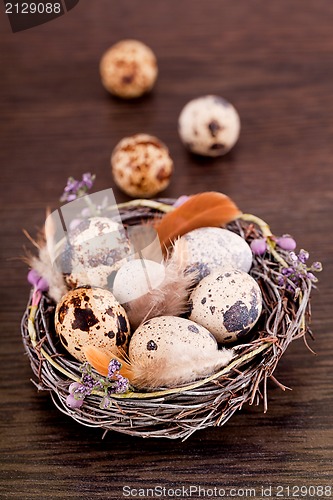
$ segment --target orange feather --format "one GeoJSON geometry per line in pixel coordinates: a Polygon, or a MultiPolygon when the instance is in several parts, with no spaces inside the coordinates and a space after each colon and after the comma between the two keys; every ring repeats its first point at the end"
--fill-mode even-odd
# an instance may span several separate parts
{"type": "Polygon", "coordinates": [[[104,376],[108,376],[108,367],[111,359],[116,359],[120,362],[122,366],[120,370],[120,374],[125,377],[131,380],[132,373],[130,365],[128,361],[119,356],[112,353],[107,354],[103,351],[93,346],[86,346],[84,349],[84,353],[86,357],[89,364],[99,373],[104,376]]]}
{"type": "Polygon", "coordinates": [[[168,247],[175,238],[183,235],[192,230],[202,227],[218,227],[230,222],[240,216],[241,212],[232,200],[227,196],[218,192],[204,192],[192,196],[184,203],[155,223],[155,227],[159,236],[162,248],[168,247]]]}

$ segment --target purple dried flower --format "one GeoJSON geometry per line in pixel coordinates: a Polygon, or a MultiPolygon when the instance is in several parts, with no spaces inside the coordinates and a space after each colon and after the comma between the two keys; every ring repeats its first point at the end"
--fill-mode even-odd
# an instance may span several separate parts
{"type": "Polygon", "coordinates": [[[48,281],[47,283],[46,279],[41,277],[38,282],[36,286],[36,289],[42,291],[42,292],[46,292],[49,288],[48,281]]]}
{"type": "Polygon", "coordinates": [[[27,278],[28,282],[34,286],[36,286],[39,280],[40,280],[40,276],[35,269],[31,269],[28,273],[27,278]]]}
{"type": "Polygon", "coordinates": [[[312,272],[308,272],[307,275],[308,278],[313,282],[317,282],[318,280],[318,279],[312,272]]]}
{"type": "Polygon", "coordinates": [[[47,282],[45,278],[41,277],[35,269],[31,269],[28,273],[27,278],[28,282],[34,286],[35,291],[37,291],[46,292],[49,288],[48,282],[47,282]]]}
{"type": "Polygon", "coordinates": [[[260,239],[255,239],[251,242],[250,246],[253,253],[253,254],[258,255],[262,255],[266,252],[267,246],[266,239],[262,238],[258,238],[260,239]]]}
{"type": "Polygon", "coordinates": [[[298,261],[298,257],[295,252],[291,251],[289,254],[290,260],[294,263],[298,261]]]}
{"type": "Polygon", "coordinates": [[[107,409],[111,407],[112,403],[112,401],[106,396],[104,396],[100,404],[100,408],[103,409],[107,409]]]}
{"type": "Polygon", "coordinates": [[[119,394],[121,394],[127,392],[129,388],[129,380],[126,378],[120,375],[118,375],[117,378],[116,388],[115,392],[119,394]]]}
{"type": "Polygon", "coordinates": [[[96,382],[92,375],[88,374],[84,374],[82,377],[82,386],[83,386],[86,393],[91,393],[91,392],[96,386],[96,382]]]}
{"type": "Polygon", "coordinates": [[[95,179],[95,175],[93,175],[90,173],[84,173],[82,177],[82,181],[81,183],[83,188],[84,185],[87,189],[88,190],[92,188],[95,179]]]}
{"type": "Polygon", "coordinates": [[[281,274],[277,280],[279,285],[283,286],[282,282],[283,280],[287,290],[295,292],[295,287],[299,287],[302,280],[305,279],[310,279],[313,283],[318,281],[315,275],[311,271],[322,271],[322,266],[320,262],[313,263],[311,267],[307,267],[307,262],[309,258],[309,253],[302,248],[297,256],[294,251],[289,253],[289,262],[290,266],[286,268],[281,268],[281,274]]]}
{"type": "Polygon", "coordinates": [[[282,249],[287,251],[291,251],[295,250],[296,246],[296,242],[292,237],[288,235],[284,235],[276,240],[277,245],[282,249]]]}
{"type": "Polygon", "coordinates": [[[109,395],[116,394],[121,394],[127,392],[129,388],[129,380],[121,375],[119,374],[117,375],[116,376],[116,382],[108,388],[108,393],[109,395]]]}
{"type": "Polygon", "coordinates": [[[113,377],[120,369],[121,368],[121,364],[118,360],[114,359],[112,359],[109,364],[108,367],[108,377],[109,379],[113,377]]]}
{"type": "Polygon", "coordinates": [[[70,394],[72,394],[78,389],[82,386],[82,384],[78,382],[74,382],[72,383],[71,383],[68,389],[70,394]]]}
{"type": "Polygon", "coordinates": [[[301,263],[305,264],[309,258],[309,253],[303,249],[301,249],[298,255],[298,259],[301,263]]]}
{"type": "Polygon", "coordinates": [[[59,201],[69,202],[73,201],[78,198],[86,194],[92,187],[96,176],[89,173],[84,173],[81,181],[77,180],[72,177],[68,177],[67,184],[61,197],[59,201]]]}
{"type": "Polygon", "coordinates": [[[315,272],[321,272],[323,268],[322,269],[322,265],[321,262],[314,262],[311,267],[311,270],[315,272]]]}
{"type": "Polygon", "coordinates": [[[66,399],[66,405],[72,409],[80,409],[84,402],[82,398],[76,398],[73,394],[69,394],[66,399]]]}

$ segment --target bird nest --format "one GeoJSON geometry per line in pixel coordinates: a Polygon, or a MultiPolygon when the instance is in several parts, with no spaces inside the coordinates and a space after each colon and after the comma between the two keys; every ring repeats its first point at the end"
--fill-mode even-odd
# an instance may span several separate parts
{"type": "MultiPolygon", "coordinates": [[[[36,306],[32,302],[32,292],[22,320],[22,334],[24,346],[29,358],[33,372],[37,379],[37,389],[49,391],[56,407],[61,411],[83,425],[142,437],[187,438],[196,431],[212,426],[221,426],[246,403],[255,404],[262,402],[265,413],[267,409],[267,383],[269,379],[283,390],[287,389],[273,375],[280,359],[292,341],[303,338],[307,345],[306,335],[312,333],[309,329],[310,315],[310,296],[312,281],[307,273],[299,274],[297,284],[282,270],[288,267],[289,252],[271,244],[270,250],[261,255],[255,255],[250,273],[260,286],[263,298],[263,307],[260,319],[252,331],[252,338],[235,346],[236,355],[226,367],[208,377],[180,387],[155,390],[151,392],[138,392],[131,390],[123,394],[113,394],[110,398],[111,404],[106,408],[101,407],[102,394],[97,390],[87,396],[81,409],[70,409],[66,403],[70,384],[81,379],[83,366],[64,350],[54,330],[54,315],[56,305],[45,292],[36,306]]],[[[150,219],[163,215],[174,200],[149,201],[145,200],[137,200],[118,206],[124,226],[141,224],[150,219]]],[[[238,234],[249,243],[254,239],[272,236],[267,225],[255,216],[244,215],[224,227],[238,234]]]]}

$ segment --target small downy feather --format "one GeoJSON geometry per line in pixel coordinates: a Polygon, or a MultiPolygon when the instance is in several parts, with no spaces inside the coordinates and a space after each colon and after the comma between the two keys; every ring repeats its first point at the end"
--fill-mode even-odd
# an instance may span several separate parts
{"type": "Polygon", "coordinates": [[[179,316],[188,310],[188,298],[191,287],[196,283],[197,271],[185,272],[187,264],[186,253],[186,242],[182,240],[178,239],[173,244],[172,258],[167,259],[165,263],[165,277],[162,283],[156,288],[152,289],[144,295],[123,305],[127,313],[129,321],[133,329],[136,329],[142,322],[151,318],[165,315],[170,316],[179,316]]]}
{"type": "Polygon", "coordinates": [[[123,359],[113,354],[108,355],[96,347],[88,346],[84,349],[85,354],[88,361],[95,370],[102,375],[106,376],[108,372],[108,365],[112,359],[118,359],[122,364],[120,374],[127,378],[133,386],[139,389],[155,389],[161,387],[177,387],[205,377],[213,374],[216,370],[220,369],[229,364],[234,355],[233,349],[224,349],[211,352],[202,351],[193,356],[193,353],[184,351],[184,346],[181,344],[178,356],[167,357],[159,361],[153,366],[151,360],[145,357],[141,357],[133,361],[127,359],[123,359]]]}
{"type": "MultiPolygon", "coordinates": [[[[54,301],[58,302],[67,291],[67,289],[62,272],[52,263],[50,252],[54,246],[54,232],[51,222],[45,224],[44,232],[39,236],[37,241],[35,241],[25,232],[26,235],[38,249],[38,256],[33,256],[31,255],[26,259],[30,267],[36,271],[41,277],[45,279],[49,286],[48,294],[54,301]]],[[[49,216],[45,220],[50,221],[49,216]]]]}
{"type": "Polygon", "coordinates": [[[191,352],[186,352],[182,344],[178,355],[173,355],[172,358],[167,357],[161,361],[157,362],[153,365],[149,359],[150,358],[142,357],[131,362],[131,368],[130,381],[134,387],[141,389],[155,389],[159,387],[177,387],[211,375],[218,370],[229,364],[234,354],[231,349],[223,349],[208,353],[205,351],[200,352],[195,355],[191,352]]]}
{"type": "Polygon", "coordinates": [[[155,222],[155,227],[158,233],[162,247],[167,248],[176,237],[181,236],[192,230],[202,227],[219,227],[235,219],[241,215],[241,212],[232,200],[227,196],[218,192],[204,192],[192,196],[184,203],[172,211],[168,213],[161,219],[155,222]]]}

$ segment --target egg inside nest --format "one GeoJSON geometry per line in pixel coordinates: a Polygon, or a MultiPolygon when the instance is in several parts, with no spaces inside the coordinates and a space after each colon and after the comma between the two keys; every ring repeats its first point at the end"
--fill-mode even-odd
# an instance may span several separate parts
{"type": "Polygon", "coordinates": [[[196,322],[205,327],[214,335],[217,341],[224,344],[243,340],[259,319],[262,308],[262,296],[260,288],[256,281],[248,274],[242,271],[231,269],[230,270],[221,272],[217,271],[205,277],[193,291],[190,298],[191,310],[189,319],[196,322]]]}
{"type": "Polygon", "coordinates": [[[100,288],[80,287],[67,293],[58,304],[55,313],[55,327],[61,342],[69,353],[78,360],[83,362],[87,360],[83,351],[86,346],[92,346],[97,348],[108,354],[114,353],[119,355],[119,349],[126,350],[128,343],[130,332],[130,325],[125,311],[110,291],[100,288]]]}

